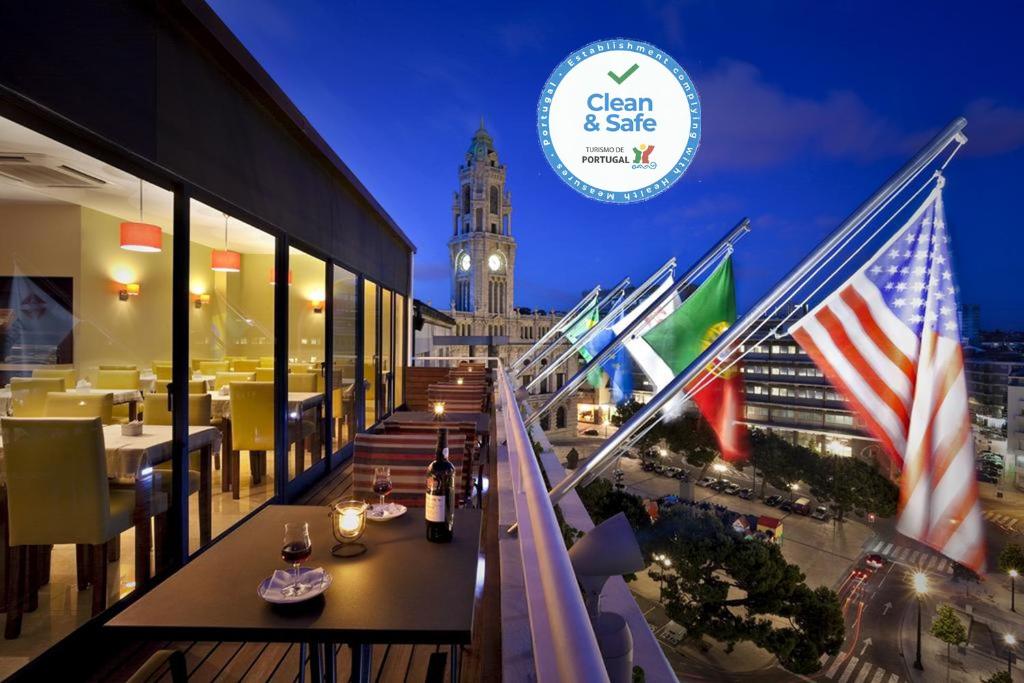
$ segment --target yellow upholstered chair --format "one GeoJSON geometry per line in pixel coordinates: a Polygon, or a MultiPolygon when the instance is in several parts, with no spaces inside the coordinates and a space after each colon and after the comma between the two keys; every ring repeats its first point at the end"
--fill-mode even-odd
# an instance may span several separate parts
{"type": "Polygon", "coordinates": [[[154,361],[152,365],[153,371],[157,380],[170,380],[172,377],[172,364],[169,362],[154,361]]]}
{"type": "Polygon", "coordinates": [[[45,417],[99,417],[104,425],[113,423],[113,398],[111,394],[78,394],[74,392],[65,392],[63,393],[51,393],[47,395],[45,406],[45,417]]]}
{"type": "Polygon", "coordinates": [[[255,381],[274,382],[274,367],[258,367],[255,371],[255,381]]]}
{"type": "Polygon", "coordinates": [[[102,364],[97,367],[101,371],[127,371],[138,370],[137,365],[121,364],[102,364]]]}
{"type": "Polygon", "coordinates": [[[203,361],[199,363],[199,373],[206,375],[216,375],[217,373],[229,371],[229,361],[225,360],[218,361],[203,361]]]}
{"type": "Polygon", "coordinates": [[[140,389],[140,372],[136,369],[100,369],[97,374],[95,387],[99,389],[120,390],[136,390],[140,389]]]}
{"type": "Polygon", "coordinates": [[[234,359],[231,363],[231,371],[236,372],[254,372],[259,365],[258,359],[241,358],[239,359],[234,359]]]}
{"type": "Polygon", "coordinates": [[[108,543],[132,527],[135,496],[132,490],[111,490],[108,482],[102,423],[97,419],[5,418],[0,424],[4,446],[7,483],[10,569],[14,580],[8,580],[6,638],[16,638],[20,632],[22,611],[31,604],[36,582],[28,560],[35,547],[65,543],[91,547],[93,596],[92,615],[98,614],[106,608],[107,586],[108,543]]]}
{"type": "Polygon", "coordinates": [[[266,472],[266,452],[274,449],[274,385],[270,382],[232,382],[231,387],[230,404],[232,451],[229,455],[230,479],[232,483],[233,497],[238,499],[240,482],[239,451],[249,451],[250,469],[253,485],[259,485],[266,472]]]}
{"type": "MultiPolygon", "coordinates": [[[[163,425],[168,426],[172,424],[172,413],[168,408],[168,395],[164,393],[147,395],[144,404],[144,423],[148,425],[163,425]]],[[[189,396],[188,422],[193,426],[211,426],[212,410],[211,396],[207,393],[189,396]]],[[[156,475],[155,488],[170,496],[170,491],[172,464],[169,460],[158,465],[153,469],[156,475]]],[[[189,486],[190,495],[199,490],[200,476],[200,465],[197,452],[190,455],[189,486]]]]}
{"type": "MultiPolygon", "coordinates": [[[[207,384],[206,380],[188,380],[188,394],[207,394],[208,392],[207,384]]],[[[170,380],[157,380],[155,383],[155,393],[168,393],[168,387],[171,382],[170,380]]]]}
{"type": "Polygon", "coordinates": [[[288,392],[305,392],[312,393],[317,390],[317,375],[309,372],[293,372],[288,375],[288,392]]]}
{"type": "Polygon", "coordinates": [[[11,379],[12,396],[11,409],[12,415],[19,417],[43,417],[45,413],[46,398],[49,392],[61,392],[65,390],[64,380],[60,378],[31,378],[15,377],[11,379]]]}
{"type": "Polygon", "coordinates": [[[314,373],[318,371],[318,366],[315,364],[304,362],[291,362],[289,365],[289,373],[314,373]]]}
{"type": "Polygon", "coordinates": [[[38,368],[32,370],[32,377],[48,378],[59,378],[64,380],[66,390],[72,388],[77,383],[77,372],[72,368],[38,368]]]}
{"type": "Polygon", "coordinates": [[[223,386],[238,382],[253,381],[255,372],[218,372],[215,376],[214,389],[219,391],[223,386]]]}
{"type": "Polygon", "coordinates": [[[263,356],[258,359],[259,367],[264,368],[272,368],[274,365],[274,356],[263,356]]]}

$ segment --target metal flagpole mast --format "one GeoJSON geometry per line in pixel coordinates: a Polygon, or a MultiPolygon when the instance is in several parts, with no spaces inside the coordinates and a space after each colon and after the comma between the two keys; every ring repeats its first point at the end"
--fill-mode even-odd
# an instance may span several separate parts
{"type": "Polygon", "coordinates": [[[564,316],[554,325],[524,353],[519,356],[510,366],[510,370],[515,371],[521,363],[525,362],[537,349],[542,348],[551,337],[575,323],[577,319],[589,305],[592,299],[596,300],[602,288],[598,284],[587,294],[564,316]]]}
{"type": "Polygon", "coordinates": [[[887,201],[895,190],[921,173],[953,141],[966,141],[962,131],[967,122],[964,118],[958,117],[948,125],[924,147],[807,256],[739,321],[724,332],[696,359],[604,442],[595,454],[586,460],[585,464],[554,486],[550,492],[551,503],[556,503],[582,480],[598,468],[607,457],[621,446],[635,430],[642,426],[662,408],[679,394],[712,362],[744,334],[751,325],[761,319],[780,298],[795,286],[831,251],[838,245],[881,205],[887,201]]]}
{"type": "Polygon", "coordinates": [[[665,291],[610,342],[601,352],[582,368],[560,389],[533,413],[525,418],[527,428],[566,396],[571,394],[584,380],[591,368],[600,367],[602,363],[609,359],[626,340],[653,315],[663,308],[667,303],[687,286],[717,259],[731,252],[734,244],[749,231],[750,219],[744,218],[683,275],[670,289],[665,291]]]}
{"type": "MultiPolygon", "coordinates": [[[[630,278],[626,277],[614,288],[603,296],[597,304],[598,311],[603,308],[629,286],[630,282],[630,278]]],[[[547,347],[542,350],[524,366],[512,373],[513,379],[517,377],[549,354],[559,340],[553,340],[547,347]]]]}
{"type": "Polygon", "coordinates": [[[619,314],[625,311],[627,307],[645,295],[652,287],[675,267],[676,260],[673,256],[659,270],[613,308],[604,318],[600,320],[581,337],[574,342],[554,361],[541,370],[525,388],[527,393],[542,380],[553,372],[582,348],[599,333],[612,323],[619,314]]]}

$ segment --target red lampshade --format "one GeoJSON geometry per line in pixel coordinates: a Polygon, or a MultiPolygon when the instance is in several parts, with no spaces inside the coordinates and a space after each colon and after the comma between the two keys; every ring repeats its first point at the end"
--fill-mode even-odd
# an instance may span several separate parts
{"type": "Polygon", "coordinates": [[[228,250],[212,250],[211,265],[212,270],[220,272],[240,272],[241,258],[240,253],[228,250]]]}
{"type": "MultiPolygon", "coordinates": [[[[269,277],[269,284],[275,285],[277,280],[276,275],[276,269],[271,267],[269,277]]],[[[288,275],[288,285],[292,285],[293,281],[293,271],[289,268],[288,275]]]]}
{"type": "Polygon", "coordinates": [[[160,252],[162,248],[162,232],[160,227],[156,225],[138,222],[121,222],[120,227],[120,247],[126,250],[140,252],[160,252]]]}

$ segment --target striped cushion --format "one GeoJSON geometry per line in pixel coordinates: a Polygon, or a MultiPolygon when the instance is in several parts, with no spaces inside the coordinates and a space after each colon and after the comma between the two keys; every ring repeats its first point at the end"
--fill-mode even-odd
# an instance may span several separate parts
{"type": "MultiPolygon", "coordinates": [[[[373,434],[356,434],[354,450],[354,480],[355,498],[376,501],[378,496],[372,492],[374,468],[378,466],[390,466],[393,488],[387,499],[411,507],[423,507],[426,481],[427,466],[434,459],[437,440],[436,434],[398,433],[373,434]]],[[[461,433],[450,431],[448,437],[449,459],[458,470],[463,469],[465,457],[465,438],[461,433]]]]}
{"type": "Polygon", "coordinates": [[[436,440],[437,430],[441,427],[449,429],[449,438],[458,433],[465,438],[469,457],[464,458],[461,476],[463,491],[468,492],[473,478],[473,465],[476,458],[476,426],[474,422],[464,422],[448,421],[444,422],[418,421],[403,421],[389,420],[384,422],[385,433],[398,434],[432,434],[436,440]]]}

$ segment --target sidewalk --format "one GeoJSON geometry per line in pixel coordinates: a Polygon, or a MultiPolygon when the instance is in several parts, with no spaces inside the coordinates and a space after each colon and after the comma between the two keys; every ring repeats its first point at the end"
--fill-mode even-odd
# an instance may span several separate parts
{"type": "MultiPolygon", "coordinates": [[[[1024,615],[1008,611],[1008,590],[1006,606],[998,604],[999,587],[991,585],[992,579],[981,584],[970,584],[970,596],[964,596],[963,583],[954,583],[949,579],[933,584],[922,606],[922,655],[923,671],[913,668],[916,652],[917,603],[913,600],[909,601],[901,616],[899,628],[900,645],[908,678],[916,683],[928,683],[945,677],[947,660],[947,644],[928,634],[937,608],[941,604],[950,604],[959,612],[959,616],[969,630],[969,641],[966,647],[951,647],[950,670],[950,683],[975,683],[980,679],[1007,667],[1006,650],[1002,640],[1003,633],[1011,633],[1024,640],[1024,615]]],[[[1015,679],[1024,679],[1024,667],[1020,657],[1023,653],[1019,643],[1015,652],[1013,671],[1015,679]]]]}

